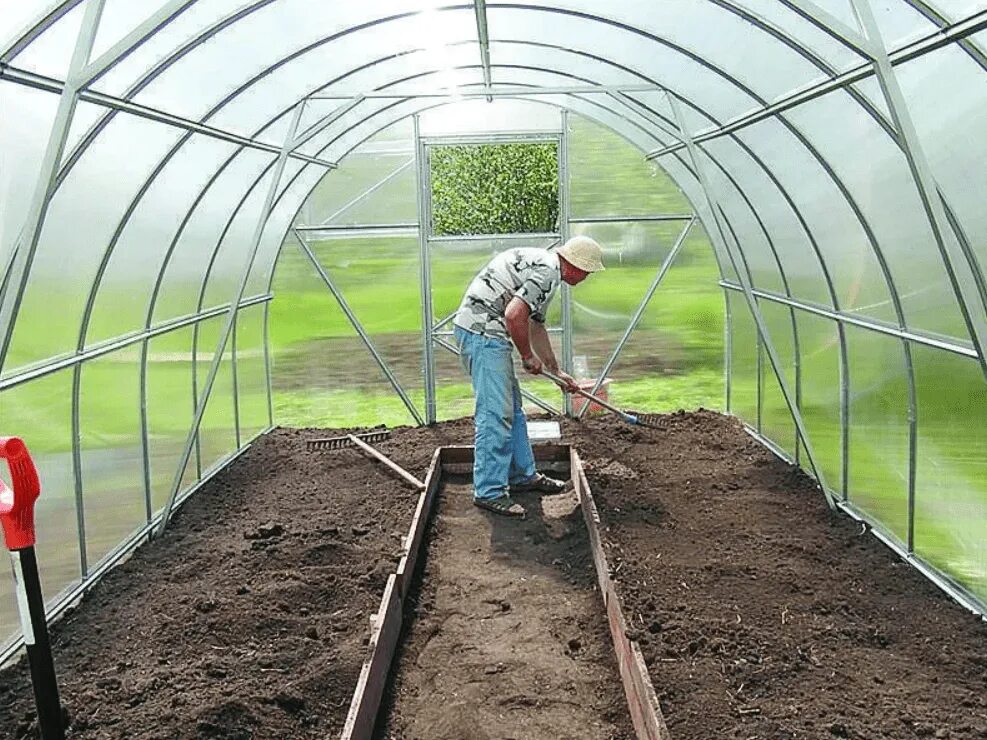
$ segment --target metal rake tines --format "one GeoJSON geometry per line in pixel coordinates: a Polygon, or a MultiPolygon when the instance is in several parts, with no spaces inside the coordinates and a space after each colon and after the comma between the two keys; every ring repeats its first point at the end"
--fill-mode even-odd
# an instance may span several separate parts
{"type": "MultiPolygon", "coordinates": [[[[327,450],[335,450],[354,446],[353,441],[347,436],[339,436],[335,437],[314,439],[306,441],[307,451],[327,450]]],[[[390,434],[390,430],[379,430],[381,431],[366,432],[353,435],[368,443],[373,443],[382,441],[388,438],[390,434]]]]}

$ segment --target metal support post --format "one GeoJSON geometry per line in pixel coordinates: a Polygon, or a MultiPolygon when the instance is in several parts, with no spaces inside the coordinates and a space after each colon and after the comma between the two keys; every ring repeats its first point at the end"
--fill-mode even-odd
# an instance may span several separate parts
{"type": "Polygon", "coordinates": [[[226,347],[237,319],[239,305],[245,292],[253,265],[263,237],[263,233],[278,190],[289,152],[289,147],[295,136],[304,106],[303,102],[297,105],[283,146],[271,174],[271,183],[266,200],[260,212],[255,230],[239,282],[217,344],[208,375],[198,400],[192,422],[175,473],[168,500],[163,512],[157,535],[162,535],[166,529],[181,486],[182,477],[190,456],[210,395],[221,365],[226,347]]]}
{"type": "Polygon", "coordinates": [[[437,421],[436,398],[435,362],[433,340],[433,330],[434,320],[432,302],[429,236],[431,228],[430,199],[430,179],[428,169],[428,158],[426,146],[421,137],[419,116],[415,115],[413,119],[414,123],[415,156],[417,175],[417,199],[420,252],[420,284],[422,311],[423,351],[423,368],[425,403],[425,424],[432,425],[437,421]]]}
{"type": "MultiPolygon", "coordinates": [[[[652,282],[639,304],[626,329],[601,371],[592,388],[591,394],[596,395],[633,331],[637,326],[655,293],[681,249],[695,221],[694,219],[689,221],[680,233],[669,253],[663,261],[652,282]]],[[[589,404],[584,404],[576,418],[581,418],[587,411],[589,404]]]]}
{"type": "Polygon", "coordinates": [[[40,164],[37,184],[27,212],[22,238],[16,247],[7,278],[9,287],[0,306],[0,371],[4,366],[22,300],[26,291],[43,224],[54,188],[56,177],[76,108],[84,69],[89,60],[102,12],[105,0],[88,0],[67,75],[67,80],[62,91],[44,155],[40,164]]]}
{"type": "Polygon", "coordinates": [[[291,230],[303,253],[310,261],[322,280],[335,298],[339,306],[363,342],[394,389],[401,399],[412,416],[420,426],[424,423],[422,417],[385,361],[380,355],[360,322],[346,301],[344,297],[310,248],[296,231],[291,230]]]}
{"type": "Polygon", "coordinates": [[[731,413],[732,399],[731,395],[732,385],[732,351],[733,345],[732,328],[732,310],[729,292],[724,289],[723,293],[725,312],[724,335],[724,365],[725,387],[725,408],[727,413],[731,413]]]}
{"type": "MultiPolygon", "coordinates": [[[[561,113],[561,136],[559,140],[558,156],[559,168],[558,174],[559,184],[559,229],[562,242],[565,243],[572,235],[569,221],[571,210],[568,143],[569,113],[564,108],[561,113]]],[[[571,285],[562,283],[561,290],[562,356],[562,368],[568,373],[572,373],[573,369],[574,340],[571,285]]],[[[571,394],[565,394],[563,402],[565,416],[573,416],[573,402],[571,394]]]]}
{"type": "Polygon", "coordinates": [[[492,79],[489,46],[489,39],[486,4],[486,0],[475,0],[474,5],[477,29],[477,35],[480,51],[481,62],[483,73],[483,82],[484,88],[487,92],[486,99],[488,103],[493,101],[493,97],[490,93],[492,86],[492,79]]]}
{"type": "Polygon", "coordinates": [[[668,99],[681,132],[707,204],[713,215],[715,229],[710,230],[710,238],[720,242],[722,252],[728,256],[743,290],[744,296],[755,322],[759,336],[773,368],[784,397],[803,443],[814,474],[830,508],[835,510],[835,504],[825,480],[821,466],[819,466],[805,426],[784,373],[781,362],[771,341],[769,331],[752,292],[752,287],[745,273],[741,270],[734,252],[724,234],[719,213],[704,164],[696,146],[687,132],[678,101],[673,95],[668,94],[668,99]]]}
{"type": "Polygon", "coordinates": [[[876,50],[873,64],[884,98],[899,136],[899,143],[906,159],[931,230],[972,341],[978,352],[982,371],[987,379],[987,291],[974,253],[964,253],[961,244],[945,238],[951,228],[939,190],[887,52],[877,21],[867,0],[852,0],[852,5],[866,36],[876,50]],[[971,281],[962,280],[956,266],[966,264],[971,273],[971,281]]]}

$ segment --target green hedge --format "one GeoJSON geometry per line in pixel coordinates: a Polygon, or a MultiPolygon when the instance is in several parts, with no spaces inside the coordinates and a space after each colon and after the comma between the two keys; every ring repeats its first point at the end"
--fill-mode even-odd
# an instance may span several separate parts
{"type": "Polygon", "coordinates": [[[559,207],[558,158],[557,144],[552,142],[484,145],[436,146],[430,152],[433,228],[437,236],[489,234],[554,232],[558,230],[559,207]]]}

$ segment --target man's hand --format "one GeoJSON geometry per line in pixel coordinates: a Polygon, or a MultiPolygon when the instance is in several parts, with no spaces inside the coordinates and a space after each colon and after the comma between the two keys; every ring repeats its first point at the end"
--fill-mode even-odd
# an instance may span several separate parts
{"type": "Polygon", "coordinates": [[[570,393],[576,392],[580,388],[574,378],[568,374],[558,369],[554,374],[563,382],[558,384],[561,389],[565,392],[570,393]]]}
{"type": "Polygon", "coordinates": [[[539,358],[533,354],[526,357],[522,357],[522,363],[526,372],[533,375],[537,375],[542,372],[543,364],[539,358]]]}

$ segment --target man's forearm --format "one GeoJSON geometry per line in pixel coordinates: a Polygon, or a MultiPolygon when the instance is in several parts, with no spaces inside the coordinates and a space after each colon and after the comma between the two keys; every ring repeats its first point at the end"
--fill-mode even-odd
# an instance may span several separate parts
{"type": "Polygon", "coordinates": [[[531,320],[529,330],[531,347],[549,370],[554,373],[557,373],[559,369],[558,362],[555,355],[547,329],[543,323],[531,320]]]}

